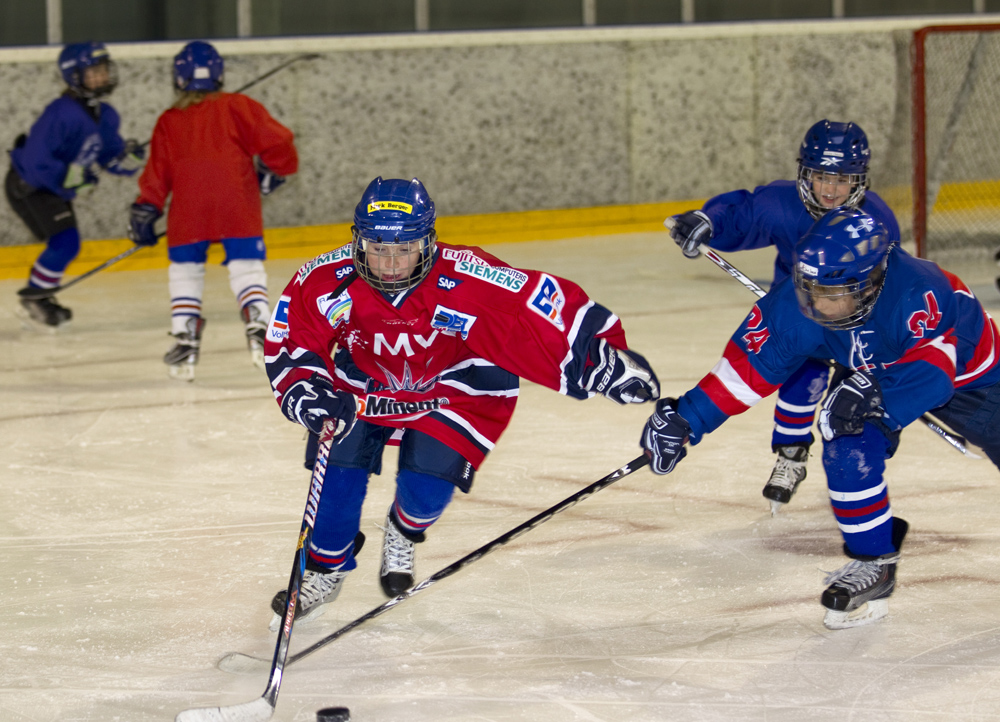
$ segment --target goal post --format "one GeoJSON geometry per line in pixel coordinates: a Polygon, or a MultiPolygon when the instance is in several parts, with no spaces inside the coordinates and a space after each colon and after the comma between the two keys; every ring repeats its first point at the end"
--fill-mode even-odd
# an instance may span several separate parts
{"type": "Polygon", "coordinates": [[[924,258],[962,249],[993,249],[1000,245],[1000,24],[930,25],[914,32],[911,48],[912,100],[913,237],[918,255],[924,258]]]}

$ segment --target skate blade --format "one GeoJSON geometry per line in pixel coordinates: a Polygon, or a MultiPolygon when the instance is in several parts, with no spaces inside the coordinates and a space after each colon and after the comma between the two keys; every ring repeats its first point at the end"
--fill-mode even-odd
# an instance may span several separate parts
{"type": "Polygon", "coordinates": [[[888,599],[870,600],[853,611],[843,611],[827,610],[824,620],[824,625],[829,629],[836,630],[868,625],[884,618],[888,615],[888,599]]]}
{"type": "Polygon", "coordinates": [[[173,364],[168,366],[168,374],[171,379],[190,382],[194,380],[195,376],[195,364],[187,363],[181,364],[173,364]]]}
{"type": "Polygon", "coordinates": [[[786,505],[785,503],[773,500],[770,500],[770,512],[772,517],[776,516],[781,509],[786,505]]]}
{"type": "Polygon", "coordinates": [[[64,322],[56,326],[49,325],[32,317],[28,311],[22,307],[18,306],[15,309],[15,314],[20,321],[23,330],[44,333],[52,335],[59,333],[60,329],[68,325],[69,321],[64,322]]]}

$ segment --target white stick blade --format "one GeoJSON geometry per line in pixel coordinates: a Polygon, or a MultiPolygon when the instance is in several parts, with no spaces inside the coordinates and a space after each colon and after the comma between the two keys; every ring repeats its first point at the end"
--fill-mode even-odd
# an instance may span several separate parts
{"type": "Polygon", "coordinates": [[[250,702],[232,706],[190,709],[181,712],[175,717],[175,722],[265,722],[273,716],[274,709],[267,700],[262,697],[250,702]]]}
{"type": "Polygon", "coordinates": [[[259,658],[237,652],[233,652],[220,659],[216,666],[222,671],[234,674],[250,674],[263,671],[269,668],[270,662],[259,658]]]}

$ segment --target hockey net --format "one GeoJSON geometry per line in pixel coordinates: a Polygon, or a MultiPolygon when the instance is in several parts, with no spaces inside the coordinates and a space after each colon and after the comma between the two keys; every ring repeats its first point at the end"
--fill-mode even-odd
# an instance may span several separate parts
{"type": "Polygon", "coordinates": [[[927,26],[915,32],[911,48],[913,161],[913,235],[918,255],[937,260],[959,252],[982,253],[983,248],[992,251],[1000,245],[1000,24],[927,26]]]}

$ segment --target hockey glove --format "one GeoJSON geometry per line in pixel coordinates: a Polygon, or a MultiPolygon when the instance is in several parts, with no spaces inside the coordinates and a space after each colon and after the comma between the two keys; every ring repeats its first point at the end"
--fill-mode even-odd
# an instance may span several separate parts
{"type": "Polygon", "coordinates": [[[255,165],[259,183],[260,191],[263,196],[269,195],[281,185],[286,182],[286,178],[273,173],[259,158],[255,160],[255,165]]]}
{"type": "Polygon", "coordinates": [[[830,392],[819,415],[819,428],[824,440],[830,441],[840,436],[861,434],[866,420],[882,417],[884,412],[882,405],[882,392],[876,379],[871,375],[863,371],[857,371],[830,392]]]}
{"type": "Polygon", "coordinates": [[[333,440],[338,441],[350,433],[357,418],[357,402],[353,394],[341,391],[335,391],[328,379],[314,373],[309,380],[301,380],[291,385],[283,394],[281,409],[287,418],[304,426],[313,434],[320,435],[325,421],[330,417],[338,421],[333,440]]]}
{"type": "Polygon", "coordinates": [[[129,238],[138,246],[155,246],[159,240],[154,228],[155,221],[163,215],[157,207],[148,203],[133,203],[130,210],[129,227],[128,232],[129,238]]]}
{"type": "Polygon", "coordinates": [[[673,225],[670,229],[670,234],[681,249],[684,256],[690,258],[696,258],[700,253],[699,248],[701,244],[706,244],[711,240],[714,230],[710,219],[701,211],[689,211],[672,217],[673,225]]]}
{"type": "Polygon", "coordinates": [[[75,163],[71,163],[68,167],[66,176],[64,180],[63,187],[67,189],[73,190],[78,193],[92,188],[97,185],[99,180],[95,171],[89,166],[85,166],[75,163]]]}
{"type": "Polygon", "coordinates": [[[620,404],[642,403],[659,398],[659,384],[654,372],[645,359],[640,355],[632,351],[613,348],[603,339],[593,339],[580,387],[589,392],[598,393],[620,404]]]}
{"type": "Polygon", "coordinates": [[[120,154],[106,165],[106,169],[110,172],[117,175],[130,176],[134,175],[141,167],[142,161],[145,157],[145,147],[134,139],[129,139],[125,141],[124,148],[120,154]]]}
{"type": "Polygon", "coordinates": [[[650,458],[650,468],[655,473],[661,475],[670,473],[678,462],[686,456],[686,445],[691,431],[689,424],[676,410],[677,399],[667,398],[657,402],[656,409],[646,424],[640,444],[650,458]]]}

